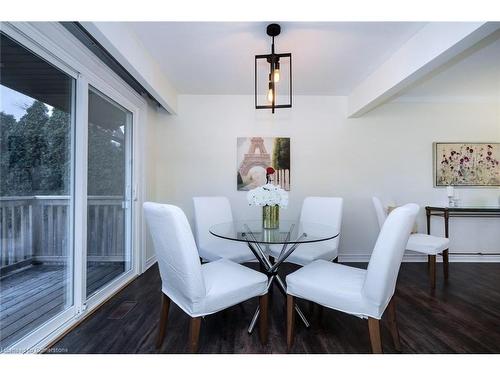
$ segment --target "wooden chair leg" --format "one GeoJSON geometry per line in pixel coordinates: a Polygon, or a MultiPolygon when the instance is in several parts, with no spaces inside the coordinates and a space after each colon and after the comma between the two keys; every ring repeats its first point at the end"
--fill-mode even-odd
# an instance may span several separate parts
{"type": "Polygon", "coordinates": [[[294,297],[291,295],[287,295],[287,325],[286,323],[287,331],[287,348],[289,352],[293,344],[294,339],[295,313],[294,305],[295,305],[294,297]]]}
{"type": "Polygon", "coordinates": [[[311,301],[309,301],[308,304],[308,313],[310,317],[312,317],[314,312],[314,307],[315,303],[311,301]]]}
{"type": "Polygon", "coordinates": [[[201,317],[192,317],[190,323],[190,340],[189,338],[190,345],[190,349],[191,353],[196,353],[198,350],[199,335],[200,331],[201,321],[201,317]]]}
{"type": "Polygon", "coordinates": [[[372,351],[373,354],[382,354],[381,338],[380,333],[380,320],[369,317],[368,319],[368,323],[369,333],[372,351]]]}
{"type": "Polygon", "coordinates": [[[393,340],[396,350],[400,352],[401,350],[401,346],[398,328],[397,323],[396,312],[396,308],[395,297],[393,296],[388,306],[388,323],[393,340]]]}
{"type": "Polygon", "coordinates": [[[443,257],[443,265],[444,279],[447,280],[449,276],[449,249],[445,249],[447,250],[444,250],[442,255],[443,257]]]}
{"type": "Polygon", "coordinates": [[[433,289],[435,289],[436,285],[436,255],[430,255],[429,262],[429,268],[431,287],[433,289]]]}
{"type": "Polygon", "coordinates": [[[170,298],[164,294],[162,292],[162,303],[160,316],[159,329],[156,345],[156,348],[160,348],[164,340],[167,323],[170,304],[170,298]]]}
{"type": "Polygon", "coordinates": [[[266,294],[264,295],[259,297],[260,312],[259,316],[260,320],[259,319],[260,339],[262,344],[264,345],[267,343],[268,339],[268,295],[266,294]]]}
{"type": "Polygon", "coordinates": [[[320,321],[321,322],[323,318],[324,311],[324,307],[323,306],[318,304],[318,321],[320,321]]]}

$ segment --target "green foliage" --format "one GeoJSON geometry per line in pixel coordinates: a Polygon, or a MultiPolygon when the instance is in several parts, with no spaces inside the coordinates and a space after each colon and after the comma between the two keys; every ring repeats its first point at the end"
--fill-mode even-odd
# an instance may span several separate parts
{"type": "Polygon", "coordinates": [[[283,170],[290,169],[290,138],[276,138],[274,141],[273,153],[272,158],[273,167],[277,170],[283,170]]]}
{"type": "MultiPolygon", "coordinates": [[[[34,101],[32,105],[26,109],[26,113],[18,121],[11,115],[0,111],[0,196],[52,195],[68,195],[70,191],[71,151],[71,120],[69,114],[56,108],[53,109],[51,116],[48,115],[48,110],[45,104],[39,101],[34,101]]],[[[124,142],[111,132],[102,129],[94,125],[90,125],[89,132],[88,195],[122,195],[124,190],[124,142]]]]}
{"type": "Polygon", "coordinates": [[[15,195],[50,194],[44,190],[43,180],[49,173],[45,164],[49,152],[46,140],[48,134],[44,134],[44,127],[49,119],[47,106],[36,100],[31,106],[27,108],[25,113],[18,122],[10,115],[3,113],[0,118],[1,140],[0,185],[0,192],[2,196],[15,195]]]}
{"type": "Polygon", "coordinates": [[[124,156],[125,151],[124,136],[120,137],[108,130],[103,129],[96,125],[90,123],[89,130],[88,169],[88,195],[124,195],[124,189],[125,173],[124,156]]]}

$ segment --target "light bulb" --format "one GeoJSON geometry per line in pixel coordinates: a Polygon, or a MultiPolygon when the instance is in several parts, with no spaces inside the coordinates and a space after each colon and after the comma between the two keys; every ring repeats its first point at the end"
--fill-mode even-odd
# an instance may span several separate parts
{"type": "Polygon", "coordinates": [[[273,89],[271,88],[269,88],[267,96],[267,100],[270,102],[273,102],[274,96],[273,89]]]}
{"type": "Polygon", "coordinates": [[[274,83],[275,83],[279,82],[280,78],[280,72],[279,68],[278,68],[274,70],[273,79],[274,83]]]}

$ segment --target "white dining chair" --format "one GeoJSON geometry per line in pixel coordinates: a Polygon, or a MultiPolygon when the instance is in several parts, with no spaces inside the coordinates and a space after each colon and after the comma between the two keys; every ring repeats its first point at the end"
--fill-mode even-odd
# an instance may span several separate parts
{"type": "MultiPolygon", "coordinates": [[[[343,206],[343,198],[335,197],[306,197],[303,202],[300,217],[300,222],[322,224],[335,228],[336,232],[340,232],[341,226],[343,206]]],[[[338,257],[338,250],[340,235],[335,238],[330,240],[314,243],[305,243],[296,248],[286,260],[288,262],[303,266],[308,264],[317,259],[323,259],[329,261],[337,261],[338,257]]],[[[277,259],[281,252],[283,246],[270,246],[270,255],[277,259]]]]}
{"type": "Polygon", "coordinates": [[[212,314],[249,299],[258,296],[260,301],[260,337],[263,344],[267,341],[267,289],[268,279],[266,275],[228,260],[222,259],[201,265],[195,242],[187,219],[183,211],[178,207],[171,205],[146,202],[143,207],[151,235],[159,267],[162,284],[162,303],[157,347],[160,347],[164,339],[170,303],[172,301],[191,317],[190,326],[190,348],[193,353],[197,351],[201,317],[212,314]]]}
{"type": "Polygon", "coordinates": [[[210,228],[214,225],[233,221],[231,206],[229,201],[226,197],[218,196],[213,196],[209,197],[193,197],[196,240],[200,257],[205,261],[209,262],[221,259],[227,259],[239,263],[252,261],[256,261],[255,256],[248,247],[246,243],[241,242],[229,241],[216,237],[209,232],[210,228]]]}
{"type": "Polygon", "coordinates": [[[286,277],[287,289],[287,345],[289,350],[293,343],[295,314],[293,310],[295,297],[305,299],[326,307],[363,318],[368,320],[369,334],[373,353],[382,353],[382,349],[380,337],[380,320],[388,306],[389,324],[396,349],[400,351],[399,335],[396,320],[395,302],[393,297],[400,266],[411,228],[414,224],[419,208],[416,204],[408,204],[394,210],[386,220],[375,244],[368,266],[366,270],[321,260],[315,261],[290,274],[286,277]]]}
{"type": "MultiPolygon", "coordinates": [[[[438,254],[442,254],[443,260],[444,279],[448,279],[449,275],[449,239],[444,237],[434,236],[429,234],[417,233],[411,233],[405,250],[410,250],[416,252],[426,254],[428,257],[428,266],[430,277],[431,288],[435,290],[436,284],[436,257],[438,254]]],[[[387,209],[379,198],[373,197],[372,199],[375,209],[379,226],[381,229],[387,217],[387,209]]]]}

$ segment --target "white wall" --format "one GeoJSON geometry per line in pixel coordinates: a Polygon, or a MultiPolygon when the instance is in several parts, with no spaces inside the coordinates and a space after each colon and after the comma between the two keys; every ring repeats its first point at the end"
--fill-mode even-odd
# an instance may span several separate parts
{"type": "MultiPolygon", "coordinates": [[[[156,174],[156,164],[163,156],[157,155],[156,138],[161,128],[165,126],[164,123],[165,118],[160,116],[168,113],[164,110],[159,108],[156,104],[151,101],[148,101],[146,120],[144,124],[146,128],[144,132],[144,150],[145,154],[144,156],[143,171],[145,178],[143,189],[144,189],[144,197],[145,201],[154,201],[156,198],[156,194],[155,190],[158,184],[158,180],[156,174]]],[[[155,259],[154,249],[152,245],[150,234],[146,224],[144,221],[145,245],[145,254],[146,267],[150,265],[155,259]]]]}
{"type": "Polygon", "coordinates": [[[126,23],[120,22],[81,22],[85,28],[126,70],[165,108],[171,113],[175,113],[177,104],[177,91],[163,73],[158,63],[149,52],[142,44],[135,34],[126,23]]]}
{"type": "MultiPolygon", "coordinates": [[[[178,96],[178,115],[155,113],[154,153],[156,162],[152,178],[151,197],[158,201],[176,204],[183,208],[191,220],[193,211],[191,197],[199,195],[224,195],[230,198],[236,218],[260,217],[260,209],[246,206],[245,192],[236,192],[236,138],[243,136],[291,136],[291,187],[289,208],[282,212],[283,217],[297,217],[303,198],[308,195],[342,196],[345,200],[340,253],[352,259],[370,253],[378,233],[371,197],[376,195],[402,203],[411,201],[423,205],[446,202],[445,190],[432,188],[432,141],[500,141],[500,106],[498,102],[478,103],[421,103],[394,101],[379,108],[358,119],[346,119],[347,106],[346,97],[307,96],[294,97],[293,109],[278,110],[273,116],[269,111],[255,110],[252,96],[208,96],[178,96]]],[[[500,219],[454,219],[451,226],[452,252],[500,252],[500,219]]],[[[499,189],[464,189],[459,191],[464,202],[498,204],[500,193],[499,189]]],[[[442,233],[442,223],[435,218],[434,233],[442,233]]],[[[425,231],[423,210],[418,218],[420,230],[425,231]]]]}

